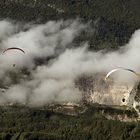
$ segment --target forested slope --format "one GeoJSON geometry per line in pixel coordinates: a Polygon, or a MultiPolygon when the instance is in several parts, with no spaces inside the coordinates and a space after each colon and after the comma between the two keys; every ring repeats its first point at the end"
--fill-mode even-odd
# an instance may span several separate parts
{"type": "Polygon", "coordinates": [[[60,113],[53,112],[51,108],[47,109],[32,108],[14,105],[10,107],[0,107],[0,119],[1,123],[0,130],[0,139],[5,140],[3,139],[10,140],[8,139],[17,140],[36,140],[34,139],[43,140],[48,140],[46,139],[53,140],[77,140],[75,139],[86,140],[99,139],[105,140],[109,139],[110,140],[120,140],[125,139],[134,140],[134,138],[139,136],[139,123],[131,122],[127,123],[116,120],[116,121],[106,119],[104,113],[108,114],[121,115],[126,114],[130,118],[138,118],[134,111],[128,111],[110,108],[110,107],[94,105],[94,106],[90,105],[82,107],[76,109],[77,114],[75,116],[67,115],[63,112],[64,113],[60,113]],[[84,113],[79,113],[83,111],[85,109],[84,113]]]}
{"type": "MultiPolygon", "coordinates": [[[[105,49],[109,50],[113,50],[118,49],[118,47],[127,43],[131,36],[134,31],[140,27],[140,14],[139,10],[140,0],[0,0],[0,19],[6,19],[20,22],[45,23],[51,20],[66,20],[79,18],[83,22],[87,23],[90,22],[91,27],[95,29],[95,32],[90,34],[83,33],[75,39],[75,43],[79,44],[84,41],[89,41],[90,49],[97,50],[105,49]]],[[[135,111],[122,110],[105,107],[104,109],[93,106],[86,106],[87,110],[83,113],[79,113],[79,112],[75,115],[68,115],[64,113],[60,112],[55,112],[52,110],[45,108],[30,108],[23,106],[18,106],[6,107],[0,106],[0,139],[3,140],[48,140],[46,139],[53,140],[95,140],[140,140],[140,134],[139,132],[140,128],[140,122],[122,122],[118,120],[111,120],[107,119],[106,115],[114,115],[127,116],[131,119],[138,118],[135,111]]],[[[15,83],[19,81],[15,79],[15,83]]]]}
{"type": "Polygon", "coordinates": [[[121,45],[123,45],[128,42],[129,39],[133,32],[140,27],[140,14],[139,9],[140,1],[138,0],[92,0],[59,0],[55,1],[49,0],[1,0],[0,7],[0,17],[3,18],[9,18],[14,19],[20,21],[30,21],[38,23],[44,23],[50,20],[71,19],[79,18],[84,21],[87,22],[91,21],[92,26],[96,29],[96,33],[93,35],[86,37],[88,36],[81,36],[78,40],[79,42],[88,39],[90,42],[91,48],[96,49],[112,48],[114,49],[121,45]]]}

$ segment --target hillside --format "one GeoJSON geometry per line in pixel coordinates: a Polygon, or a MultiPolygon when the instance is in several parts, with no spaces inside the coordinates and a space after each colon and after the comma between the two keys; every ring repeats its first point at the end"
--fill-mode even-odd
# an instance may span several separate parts
{"type": "Polygon", "coordinates": [[[138,0],[107,0],[109,1],[103,0],[93,0],[95,1],[89,0],[58,0],[56,1],[48,0],[2,0],[0,4],[0,17],[3,18],[9,18],[25,22],[30,21],[38,23],[44,23],[50,20],[69,19],[80,18],[84,21],[87,22],[91,21],[92,26],[97,29],[95,34],[90,36],[81,35],[81,37],[76,41],[80,42],[87,39],[90,41],[90,45],[92,49],[99,50],[105,48],[107,48],[116,49],[118,46],[123,45],[128,42],[129,39],[133,32],[140,27],[140,22],[139,15],[140,17],[139,8],[140,1],[138,0]]]}
{"type": "MultiPolygon", "coordinates": [[[[114,109],[110,107],[97,105],[87,105],[79,108],[75,108],[76,114],[73,116],[65,114],[65,112],[53,112],[54,109],[57,110],[58,106],[55,106],[47,108],[32,108],[20,106],[14,106],[8,107],[0,107],[0,119],[1,123],[0,130],[1,139],[10,140],[8,139],[17,140],[32,140],[36,139],[43,140],[49,139],[54,140],[73,140],[77,139],[77,138],[81,140],[98,139],[106,140],[107,139],[113,140],[117,138],[118,139],[125,139],[134,140],[139,134],[139,123],[133,122],[135,117],[137,120],[137,116],[134,111],[114,109]],[[126,116],[122,116],[126,119],[126,117],[132,121],[126,123],[122,121],[116,120],[110,120],[106,119],[106,116],[114,117],[120,119],[123,114],[126,114],[126,116]]],[[[63,108],[63,106],[60,107],[63,108]]]]}
{"type": "MultiPolygon", "coordinates": [[[[139,10],[140,0],[1,0],[0,5],[0,15],[1,21],[9,21],[5,23],[9,28],[4,27],[0,31],[5,33],[0,39],[0,47],[1,51],[6,47],[18,43],[30,54],[19,67],[18,64],[11,66],[10,59],[1,57],[0,66],[0,120],[0,140],[88,140],[140,140],[140,124],[138,112],[140,112],[140,101],[139,97],[140,89],[140,84],[136,85],[131,93],[134,105],[130,105],[136,109],[125,106],[114,105],[114,106],[96,104],[96,97],[94,103],[87,103],[86,97],[84,93],[90,93],[94,89],[93,85],[97,83],[97,88],[103,89],[106,85],[111,88],[110,83],[106,84],[104,80],[105,72],[112,68],[115,63],[122,61],[128,66],[126,62],[130,62],[129,57],[136,55],[137,61],[139,58],[135,52],[139,53],[139,49],[134,50],[134,55],[126,55],[124,61],[122,55],[117,52],[117,57],[121,58],[116,60],[116,54],[111,58],[109,53],[114,51],[125,45],[129,42],[130,38],[135,31],[140,28],[140,14],[139,10]],[[62,104],[71,99],[82,99],[75,105],[69,106],[62,104]],[[52,21],[51,24],[55,26],[54,30],[49,30],[50,26],[47,21],[52,21]],[[82,97],[79,95],[75,95],[78,89],[83,92],[82,97]],[[87,43],[86,49],[74,49],[84,45],[87,43]],[[106,63],[103,57],[108,60],[104,71],[100,71],[106,63]],[[82,28],[87,24],[89,28],[82,28]],[[16,24],[22,28],[17,29],[16,24]],[[92,72],[95,69],[97,68],[97,72],[92,72]],[[31,50],[27,49],[31,46],[31,50]],[[59,96],[59,91],[62,91],[59,96]],[[48,91],[48,96],[45,95],[48,91]],[[107,56],[103,54],[108,53],[107,56]],[[93,77],[90,75],[95,74],[93,77]],[[90,73],[84,73],[85,71],[90,73]],[[76,23],[74,22],[76,18],[76,23]],[[77,29],[77,31],[72,30],[77,29]],[[99,76],[101,80],[97,77],[99,76]]],[[[132,60],[132,65],[140,62],[132,60]]],[[[15,55],[17,63],[20,56],[15,55]]],[[[122,102],[122,95],[118,103],[122,102]]],[[[98,100],[102,101],[99,95],[98,100]]],[[[100,103],[108,102],[105,97],[105,102],[100,103]]],[[[116,93],[117,88],[114,89],[116,93]]],[[[133,48],[133,39],[132,46],[133,48]]]]}

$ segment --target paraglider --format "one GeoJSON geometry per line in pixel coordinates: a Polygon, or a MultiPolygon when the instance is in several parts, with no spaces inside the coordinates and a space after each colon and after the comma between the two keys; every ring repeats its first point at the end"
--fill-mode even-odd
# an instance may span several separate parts
{"type": "Polygon", "coordinates": [[[105,77],[105,79],[106,81],[108,77],[113,73],[117,71],[124,70],[131,72],[137,76],[139,76],[139,74],[138,74],[134,71],[130,69],[121,67],[119,68],[114,69],[110,71],[109,71],[105,77]]]}
{"type": "MultiPolygon", "coordinates": [[[[17,50],[25,54],[25,51],[23,49],[16,47],[12,47],[5,49],[3,52],[3,54],[7,52],[8,51],[13,50],[17,50]]],[[[13,64],[13,67],[17,66],[15,65],[17,64],[13,64]]]]}
{"type": "Polygon", "coordinates": [[[17,65],[13,64],[13,68],[14,67],[17,65]]]}
{"type": "Polygon", "coordinates": [[[25,55],[25,51],[20,48],[14,47],[10,47],[12,48],[8,48],[3,51],[3,53],[7,52],[7,51],[15,49],[16,50],[18,50],[24,53],[25,55]]]}

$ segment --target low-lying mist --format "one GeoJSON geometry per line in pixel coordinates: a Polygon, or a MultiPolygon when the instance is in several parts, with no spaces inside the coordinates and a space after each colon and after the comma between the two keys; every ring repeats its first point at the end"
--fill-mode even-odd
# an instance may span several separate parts
{"type": "MultiPolygon", "coordinates": [[[[75,47],[74,43],[74,39],[78,36],[85,30],[89,30],[94,33],[95,29],[91,28],[89,23],[86,24],[81,22],[80,20],[76,19],[77,20],[57,21],[50,21],[45,24],[38,25],[29,23],[23,24],[9,21],[5,20],[0,21],[0,49],[1,53],[0,58],[0,79],[1,83],[0,104],[11,103],[18,103],[30,105],[35,106],[41,106],[50,103],[80,102],[83,98],[83,94],[75,84],[77,78],[83,75],[89,75],[96,76],[97,73],[102,75],[104,77],[108,72],[114,68],[120,67],[124,67],[132,69],[138,73],[140,72],[140,62],[139,64],[140,56],[139,54],[140,50],[140,30],[137,30],[132,36],[129,41],[125,46],[121,46],[119,50],[111,52],[104,53],[102,50],[97,52],[92,51],[88,49],[89,45],[88,40],[85,42],[81,42],[81,45],[75,47]],[[20,51],[14,50],[10,50],[5,53],[2,52],[6,49],[12,47],[18,47],[24,50],[25,54],[21,53],[20,51]],[[35,60],[39,60],[42,61],[38,64],[35,60]],[[12,65],[15,64],[15,67],[12,65]]],[[[113,79],[120,82],[124,82],[132,85],[139,80],[139,77],[135,77],[130,73],[125,71],[121,71],[112,75],[113,79]]],[[[102,82],[100,86],[102,89],[102,82]]]]}

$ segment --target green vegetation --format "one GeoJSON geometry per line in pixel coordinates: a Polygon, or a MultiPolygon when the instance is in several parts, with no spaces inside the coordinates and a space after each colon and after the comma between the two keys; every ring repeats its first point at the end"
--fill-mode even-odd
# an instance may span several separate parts
{"type": "MultiPolygon", "coordinates": [[[[140,140],[140,122],[122,122],[118,120],[107,120],[106,115],[112,116],[121,115],[119,116],[127,115],[128,118],[132,119],[137,118],[137,113],[133,110],[126,110],[126,108],[121,108],[117,106],[111,107],[95,105],[89,105],[82,107],[76,108],[76,115],[66,115],[65,112],[61,113],[51,111],[55,108],[32,108],[21,106],[12,106],[0,106],[0,140],[79,140],[140,140]],[[85,108],[87,110],[84,112],[85,108]]],[[[118,49],[118,47],[125,44],[129,41],[130,37],[134,31],[140,27],[140,14],[139,10],[140,0],[0,0],[0,18],[3,19],[8,18],[22,22],[44,23],[50,20],[71,19],[76,19],[77,17],[83,22],[90,22],[91,27],[96,31],[91,33],[84,31],[74,40],[75,46],[78,45],[84,41],[89,41],[90,49],[97,50],[105,49],[108,50],[113,50],[118,49]],[[64,12],[59,12],[53,8],[49,7],[48,4],[54,5],[58,8],[64,10],[64,12]]],[[[15,84],[19,82],[19,78],[24,80],[24,76],[19,73],[21,72],[14,72],[16,73],[9,72],[8,75],[11,79],[9,81],[15,84]]],[[[5,83],[1,81],[0,87],[5,88],[5,83]]],[[[25,75],[30,75],[27,70],[23,70],[25,73],[25,75]]],[[[43,62],[38,61],[39,64],[43,62]]],[[[138,96],[136,100],[139,100],[138,96]]]]}
{"type": "Polygon", "coordinates": [[[38,23],[44,23],[50,20],[69,19],[74,19],[78,17],[79,18],[84,22],[88,22],[91,21],[91,26],[96,30],[93,34],[89,35],[85,34],[82,33],[80,37],[76,39],[75,43],[80,43],[85,40],[89,40],[90,44],[90,48],[95,50],[106,49],[117,49],[118,47],[127,43],[130,37],[134,31],[140,27],[140,17],[139,19],[140,14],[139,9],[140,1],[138,0],[77,0],[22,0],[1,0],[0,7],[0,17],[3,18],[9,18],[24,22],[26,21],[30,21],[38,23]],[[49,7],[48,4],[53,5],[57,8],[64,10],[64,12],[59,12],[53,8],[49,7]]]}
{"type": "MultiPolygon", "coordinates": [[[[99,139],[105,140],[109,139],[110,140],[120,140],[127,139],[131,140],[135,137],[139,135],[139,127],[140,123],[131,122],[129,123],[120,122],[120,121],[107,120],[103,114],[102,115],[103,109],[105,113],[115,114],[114,113],[118,115],[121,114],[126,114],[131,118],[138,117],[136,116],[134,111],[128,111],[124,110],[122,111],[118,109],[114,109],[110,107],[104,106],[105,107],[101,106],[94,104],[96,105],[88,105],[78,108],[77,107],[77,115],[75,116],[66,115],[61,113],[56,113],[52,111],[51,112],[51,108],[31,108],[22,106],[14,105],[10,107],[11,106],[0,107],[0,123],[1,121],[0,130],[0,139],[3,140],[33,140],[37,139],[42,140],[74,140],[78,139],[83,140],[89,140],[96,139],[101,140],[99,139]],[[79,111],[86,108],[87,108],[85,112],[81,114],[79,111]]],[[[55,106],[56,108],[59,106],[55,106]]]]}

